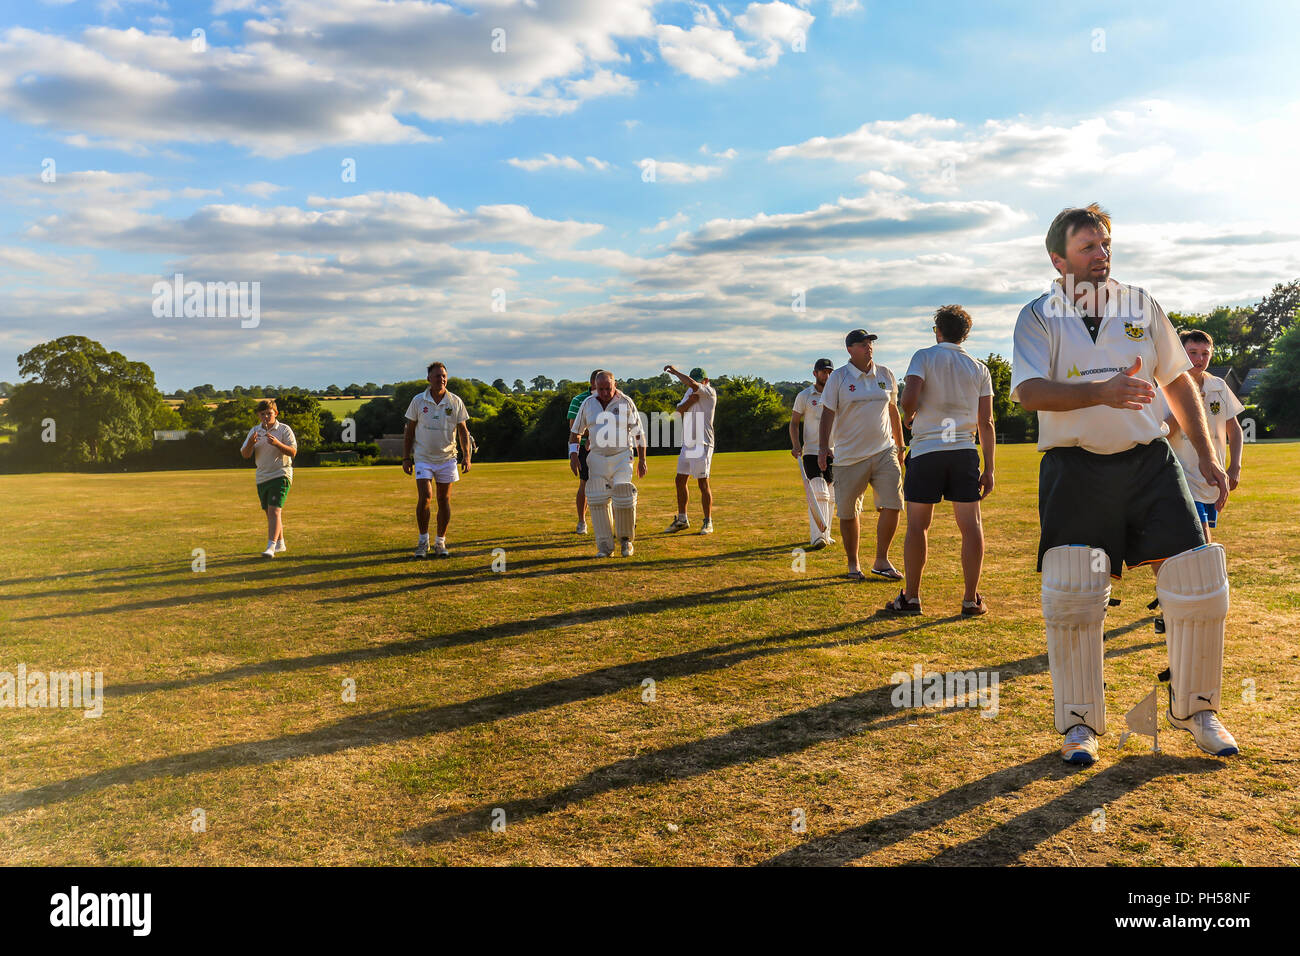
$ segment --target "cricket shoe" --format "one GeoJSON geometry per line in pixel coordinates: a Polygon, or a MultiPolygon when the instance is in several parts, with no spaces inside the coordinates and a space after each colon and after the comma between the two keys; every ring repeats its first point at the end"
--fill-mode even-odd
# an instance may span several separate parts
{"type": "Polygon", "coordinates": [[[1069,729],[1065,735],[1061,751],[1062,758],[1067,763],[1088,766],[1096,761],[1098,748],[1096,735],[1091,728],[1082,724],[1077,724],[1069,729]]]}
{"type": "Polygon", "coordinates": [[[598,549],[596,556],[598,558],[608,558],[612,556],[612,549],[598,549]]]}
{"type": "Polygon", "coordinates": [[[262,553],[261,551],[261,556],[269,558],[274,558],[275,554],[275,545],[269,545],[262,553]]]}
{"type": "Polygon", "coordinates": [[[450,558],[450,553],[444,544],[435,542],[433,547],[432,556],[435,558],[450,558]]]}
{"type": "Polygon", "coordinates": [[[1215,756],[1225,757],[1237,754],[1239,749],[1233,736],[1223,725],[1214,711],[1208,710],[1198,712],[1186,719],[1176,718],[1172,712],[1172,691],[1171,702],[1167,715],[1170,723],[1173,727],[1189,732],[1200,749],[1215,756]]]}
{"type": "Polygon", "coordinates": [[[634,547],[632,541],[629,539],[623,539],[621,547],[621,556],[626,557],[631,557],[634,553],[634,547]]]}
{"type": "Polygon", "coordinates": [[[820,537],[812,542],[811,547],[810,545],[811,550],[820,550],[827,547],[827,541],[824,537],[820,537]]]}
{"type": "Polygon", "coordinates": [[[666,530],[666,533],[671,533],[689,528],[689,519],[675,516],[673,520],[666,530]]]}
{"type": "Polygon", "coordinates": [[[586,523],[580,521],[577,525],[575,531],[576,534],[585,535],[587,532],[587,527],[586,523]]]}
{"type": "Polygon", "coordinates": [[[713,524],[710,520],[706,520],[697,533],[700,535],[708,535],[714,532],[713,524]]]}
{"type": "Polygon", "coordinates": [[[285,552],[287,548],[283,539],[276,542],[276,553],[280,553],[285,552]]]}
{"type": "Polygon", "coordinates": [[[426,541],[417,542],[417,545],[412,555],[415,558],[424,558],[428,556],[429,548],[429,543],[426,541]]]}

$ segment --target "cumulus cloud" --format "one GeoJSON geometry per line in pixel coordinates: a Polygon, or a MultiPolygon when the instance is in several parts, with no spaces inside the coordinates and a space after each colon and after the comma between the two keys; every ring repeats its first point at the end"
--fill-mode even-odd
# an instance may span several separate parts
{"type": "Polygon", "coordinates": [[[713,10],[698,4],[694,25],[686,28],[670,24],[659,24],[656,29],[660,55],[672,67],[693,78],[714,82],[731,78],[744,71],[775,65],[786,47],[805,36],[815,18],[809,12],[779,1],[768,3],[750,3],[745,12],[732,20],[737,30],[722,28],[713,10]],[[747,37],[742,41],[737,31],[747,37]]]}
{"type": "Polygon", "coordinates": [[[678,183],[702,182],[720,175],[722,171],[722,166],[702,164],[691,164],[647,158],[641,160],[638,164],[644,176],[647,170],[653,170],[655,181],[678,183]]]}

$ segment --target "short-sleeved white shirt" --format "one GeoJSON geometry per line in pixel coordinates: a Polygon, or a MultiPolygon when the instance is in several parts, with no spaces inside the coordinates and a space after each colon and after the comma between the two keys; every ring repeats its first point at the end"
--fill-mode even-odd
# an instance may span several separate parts
{"type": "Polygon", "coordinates": [[[571,427],[571,431],[579,435],[586,431],[589,437],[589,455],[627,455],[635,448],[645,443],[645,435],[635,403],[624,393],[616,391],[608,406],[602,406],[598,396],[594,393],[583,402],[571,427]]]}
{"type": "Polygon", "coordinates": [[[423,392],[413,397],[405,414],[405,418],[416,423],[413,456],[416,463],[442,464],[456,460],[455,438],[457,425],[468,420],[467,408],[460,398],[449,391],[445,391],[441,399],[435,402],[428,388],[423,392]]]}
{"type": "Polygon", "coordinates": [[[969,355],[960,344],[942,342],[914,353],[905,377],[916,376],[925,382],[918,408],[911,427],[912,433],[909,455],[912,459],[931,452],[976,448],[975,433],[978,427],[979,398],[993,395],[990,371],[983,363],[969,355]]]}
{"type": "MultiPolygon", "coordinates": [[[[1079,312],[1063,293],[1061,281],[1022,309],[1015,326],[1011,398],[1019,402],[1019,384],[1035,378],[1064,383],[1101,382],[1131,367],[1136,357],[1143,361],[1137,376],[1164,387],[1192,366],[1166,314],[1145,290],[1111,280],[1107,281],[1108,295],[1095,344],[1079,312]]],[[[1115,454],[1168,435],[1167,426],[1150,404],[1136,411],[1101,405],[1066,411],[1038,411],[1038,450],[1078,446],[1097,454],[1115,454]]]]}
{"type": "Polygon", "coordinates": [[[874,362],[865,373],[849,363],[831,372],[823,391],[823,408],[835,412],[831,437],[837,465],[848,466],[895,446],[889,409],[896,399],[897,389],[895,375],[886,367],[874,362]]]}
{"type": "MultiPolygon", "coordinates": [[[[1232,392],[1224,380],[1208,373],[1203,374],[1201,394],[1213,447],[1220,467],[1226,467],[1228,421],[1243,411],[1245,407],[1232,392]]],[[[1207,504],[1216,502],[1219,494],[1218,488],[1206,482],[1199,470],[1199,458],[1192,443],[1181,428],[1170,439],[1170,443],[1181,465],[1194,500],[1207,504]]],[[[1162,419],[1167,419],[1172,413],[1162,388],[1153,403],[1162,419]]]]}
{"type": "Polygon", "coordinates": [[[264,428],[260,423],[251,429],[245,440],[245,445],[256,433],[260,437],[254,448],[254,458],[256,465],[256,475],[255,480],[258,484],[280,477],[285,477],[292,481],[293,473],[292,458],[267,442],[261,436],[268,433],[281,443],[296,449],[296,438],[291,428],[284,421],[278,421],[269,429],[264,428]]]}
{"type": "MultiPolygon", "coordinates": [[[[824,393],[818,391],[815,384],[809,386],[796,395],[792,411],[802,416],[801,424],[802,432],[802,455],[818,455],[820,451],[820,424],[824,393]]],[[[827,454],[834,453],[834,442],[827,454]]]]}
{"type": "MultiPolygon", "coordinates": [[[[689,447],[697,446],[713,447],[715,443],[714,432],[714,420],[717,398],[716,390],[710,384],[702,384],[698,390],[699,398],[692,406],[683,413],[683,444],[689,447]]],[[[676,407],[680,408],[697,390],[692,386],[676,407]]]]}

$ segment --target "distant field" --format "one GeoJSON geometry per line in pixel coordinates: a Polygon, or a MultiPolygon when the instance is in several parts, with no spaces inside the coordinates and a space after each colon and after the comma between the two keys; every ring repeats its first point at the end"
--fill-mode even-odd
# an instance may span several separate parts
{"type": "Polygon", "coordinates": [[[1058,757],[1034,563],[1037,455],[1030,445],[1001,448],[997,491],[986,504],[988,617],[960,619],[956,535],[947,506],[936,516],[921,619],[887,620],[875,614],[897,587],[846,582],[839,546],[798,559],[808,526],[795,464],[785,452],[722,454],[715,457],[716,535],[670,535],[673,460],[655,458],[641,488],[636,556],[596,561],[591,538],[573,535],[573,482],[563,462],[479,464],[455,487],[451,561],[413,562],[412,483],[396,467],[301,469],[287,504],[287,555],[263,560],[264,524],[247,471],[1,476],[0,670],[101,669],[108,697],[98,720],[69,709],[0,709],[0,746],[5,756],[0,828],[7,864],[710,864],[807,863],[1300,865],[1300,779],[1295,754],[1300,668],[1300,575],[1294,495],[1300,444],[1248,445],[1245,482],[1222,516],[1233,588],[1222,714],[1244,749],[1231,761],[1202,756],[1186,734],[1162,728],[1160,756],[1139,738],[1116,750],[1123,713],[1149,690],[1167,655],[1151,627],[1149,571],[1127,574],[1108,617],[1107,688],[1111,726],[1094,769],[1068,769],[1058,757]],[[891,675],[922,669],[999,673],[996,716],[968,707],[896,709],[891,675]]]}

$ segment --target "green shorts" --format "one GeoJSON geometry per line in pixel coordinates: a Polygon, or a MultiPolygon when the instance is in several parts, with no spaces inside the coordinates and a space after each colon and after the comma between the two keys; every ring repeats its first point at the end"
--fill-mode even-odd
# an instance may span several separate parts
{"type": "Polygon", "coordinates": [[[271,507],[283,507],[287,498],[291,482],[285,475],[261,483],[257,483],[256,487],[259,501],[264,510],[271,507]]]}

